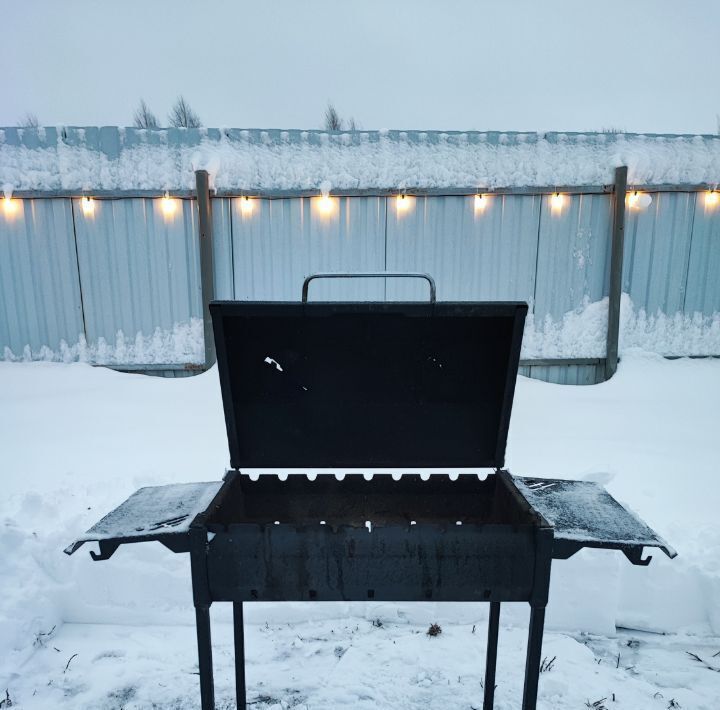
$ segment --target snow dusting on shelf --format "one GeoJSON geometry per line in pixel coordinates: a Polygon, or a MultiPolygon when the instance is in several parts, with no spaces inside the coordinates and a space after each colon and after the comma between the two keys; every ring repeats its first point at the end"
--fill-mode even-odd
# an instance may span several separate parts
{"type": "Polygon", "coordinates": [[[159,486],[150,486],[139,489],[117,508],[110,512],[65,550],[68,554],[72,554],[82,542],[97,541],[113,538],[136,538],[169,533],[179,534],[188,532],[194,517],[205,510],[221,487],[221,481],[214,482],[170,484],[159,486]]]}
{"type": "Polygon", "coordinates": [[[80,128],[0,129],[0,184],[15,190],[143,190],[194,189],[194,169],[207,169],[217,190],[280,191],[320,190],[323,183],[335,191],[366,189],[431,189],[454,188],[487,189],[509,187],[600,186],[612,183],[614,167],[628,165],[630,184],[643,185],[716,183],[720,181],[720,136],[566,133],[374,131],[325,132],[321,131],[238,129],[143,129],[108,127],[80,128]]]}

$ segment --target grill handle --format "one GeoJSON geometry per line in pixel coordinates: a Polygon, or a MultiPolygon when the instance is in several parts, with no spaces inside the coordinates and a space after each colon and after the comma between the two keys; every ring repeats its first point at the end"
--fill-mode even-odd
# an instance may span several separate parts
{"type": "Polygon", "coordinates": [[[335,278],[373,278],[378,277],[385,278],[389,277],[396,278],[418,278],[426,280],[429,285],[429,302],[433,304],[436,302],[436,286],[433,277],[426,273],[416,272],[331,272],[329,273],[318,273],[307,276],[304,280],[302,288],[302,302],[307,304],[308,298],[308,293],[310,282],[316,279],[335,278]]]}

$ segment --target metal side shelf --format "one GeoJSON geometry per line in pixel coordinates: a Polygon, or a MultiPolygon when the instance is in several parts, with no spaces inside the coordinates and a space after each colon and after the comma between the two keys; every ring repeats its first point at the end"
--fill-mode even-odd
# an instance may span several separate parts
{"type": "Polygon", "coordinates": [[[222,486],[222,481],[174,484],[141,488],[76,540],[65,548],[64,553],[71,555],[87,542],[99,542],[100,553],[90,552],[95,561],[109,559],[120,545],[139,542],[158,541],[176,553],[189,551],[189,534],[190,524],[199,513],[205,511],[222,486]]]}
{"type": "Polygon", "coordinates": [[[594,482],[558,479],[530,478],[513,476],[513,481],[520,492],[535,510],[543,516],[554,528],[553,559],[567,559],[584,547],[620,550],[634,565],[647,565],[652,560],[650,556],[643,558],[643,547],[659,548],[672,559],[677,555],[675,550],[636,515],[617,501],[599,484],[594,482]]]}

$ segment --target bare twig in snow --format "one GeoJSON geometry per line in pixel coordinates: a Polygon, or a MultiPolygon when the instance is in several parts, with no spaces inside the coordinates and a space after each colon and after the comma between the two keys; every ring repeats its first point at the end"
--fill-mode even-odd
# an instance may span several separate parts
{"type": "Polygon", "coordinates": [[[63,672],[63,675],[67,671],[71,662],[74,658],[78,656],[77,652],[76,654],[75,652],[69,659],[63,672]]]}
{"type": "Polygon", "coordinates": [[[56,628],[56,624],[47,632],[40,632],[36,633],[34,644],[35,647],[43,647],[46,641],[54,632],[56,628]]]}

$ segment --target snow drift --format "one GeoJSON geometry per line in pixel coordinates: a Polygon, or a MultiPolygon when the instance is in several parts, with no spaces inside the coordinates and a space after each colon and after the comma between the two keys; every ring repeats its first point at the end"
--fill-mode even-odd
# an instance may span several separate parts
{"type": "MultiPolygon", "coordinates": [[[[88,343],[81,334],[73,344],[62,342],[57,350],[47,346],[32,350],[28,344],[20,353],[5,347],[0,357],[0,361],[19,362],[43,361],[54,362],[81,362],[113,366],[152,364],[201,364],[204,360],[203,320],[194,317],[189,322],[177,323],[172,330],[157,329],[151,334],[137,333],[130,338],[119,330],[113,343],[101,338],[95,343],[88,343]]],[[[711,315],[676,313],[669,316],[659,311],[655,315],[635,306],[628,294],[623,294],[621,303],[620,354],[636,348],[666,356],[713,356],[720,353],[720,311],[711,315]]],[[[587,300],[577,309],[567,312],[560,318],[537,318],[529,312],[525,326],[521,355],[522,359],[563,358],[604,358],[606,349],[608,298],[593,302],[587,300]]]]}

